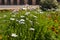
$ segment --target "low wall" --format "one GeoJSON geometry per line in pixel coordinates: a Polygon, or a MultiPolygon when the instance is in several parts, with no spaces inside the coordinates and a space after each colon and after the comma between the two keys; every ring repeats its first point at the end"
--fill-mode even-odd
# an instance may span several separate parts
{"type": "Polygon", "coordinates": [[[5,10],[6,9],[7,10],[12,9],[16,9],[27,8],[39,8],[39,5],[0,5],[0,10],[5,10]]]}

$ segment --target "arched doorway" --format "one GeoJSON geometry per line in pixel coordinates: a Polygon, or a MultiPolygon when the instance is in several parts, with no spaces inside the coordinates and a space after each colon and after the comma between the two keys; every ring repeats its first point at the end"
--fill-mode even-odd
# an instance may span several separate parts
{"type": "Polygon", "coordinates": [[[39,5],[40,4],[40,0],[36,0],[36,5],[39,5]]]}
{"type": "Polygon", "coordinates": [[[28,0],[28,4],[31,5],[32,5],[32,0],[28,0]]]}
{"type": "Polygon", "coordinates": [[[20,0],[20,5],[24,5],[24,0],[20,0]]]}
{"type": "Polygon", "coordinates": [[[4,0],[2,0],[2,5],[4,5],[4,0]]]}
{"type": "Polygon", "coordinates": [[[16,5],[17,5],[17,0],[14,0],[13,4],[16,5]]]}
{"type": "Polygon", "coordinates": [[[11,4],[10,0],[7,0],[7,4],[10,5],[11,4]]]}
{"type": "Polygon", "coordinates": [[[7,0],[7,4],[5,4],[5,0],[0,0],[2,1],[1,4],[2,5],[10,5],[11,1],[10,3],[10,0],[7,0]]]}

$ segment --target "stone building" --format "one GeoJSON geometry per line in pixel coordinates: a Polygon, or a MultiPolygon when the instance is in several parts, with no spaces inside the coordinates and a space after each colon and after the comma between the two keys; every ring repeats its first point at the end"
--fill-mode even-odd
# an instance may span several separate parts
{"type": "Polygon", "coordinates": [[[23,5],[27,4],[32,5],[39,5],[39,0],[0,0],[0,5],[23,5]]]}

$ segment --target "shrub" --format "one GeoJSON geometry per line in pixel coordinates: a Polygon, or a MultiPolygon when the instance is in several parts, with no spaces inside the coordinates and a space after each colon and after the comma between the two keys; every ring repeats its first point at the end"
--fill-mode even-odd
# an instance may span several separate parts
{"type": "Polygon", "coordinates": [[[41,9],[43,9],[44,10],[54,8],[55,10],[58,6],[58,4],[57,0],[42,0],[40,1],[41,9]]]}

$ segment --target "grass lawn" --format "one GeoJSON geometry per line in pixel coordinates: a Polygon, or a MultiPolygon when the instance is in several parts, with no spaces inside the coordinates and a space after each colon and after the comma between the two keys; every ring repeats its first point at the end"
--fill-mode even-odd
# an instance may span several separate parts
{"type": "Polygon", "coordinates": [[[34,11],[29,11],[19,10],[21,11],[16,12],[18,11],[0,11],[0,40],[60,40],[60,12],[54,11],[47,12],[41,11],[32,10],[34,11]]]}

